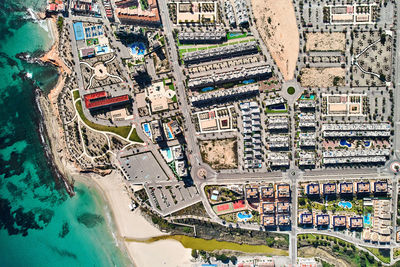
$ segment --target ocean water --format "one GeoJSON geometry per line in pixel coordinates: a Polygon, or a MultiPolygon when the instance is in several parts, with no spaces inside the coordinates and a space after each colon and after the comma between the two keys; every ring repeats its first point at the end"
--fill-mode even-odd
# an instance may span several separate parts
{"type": "Polygon", "coordinates": [[[126,254],[113,236],[113,223],[104,201],[97,191],[82,184],[75,184],[76,196],[70,197],[65,191],[62,181],[58,181],[47,162],[38,131],[39,114],[35,108],[33,81],[23,79],[21,73],[30,72],[35,83],[46,93],[55,85],[58,77],[57,70],[52,67],[22,62],[14,56],[18,53],[23,52],[37,53],[51,47],[51,39],[45,23],[39,23],[31,17],[27,9],[42,10],[46,0],[0,0],[0,266],[130,266],[129,260],[126,254]]]}

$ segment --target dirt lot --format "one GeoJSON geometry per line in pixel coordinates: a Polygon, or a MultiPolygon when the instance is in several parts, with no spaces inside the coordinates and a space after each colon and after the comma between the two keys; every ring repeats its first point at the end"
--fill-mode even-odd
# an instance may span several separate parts
{"type": "Polygon", "coordinates": [[[322,87],[341,86],[345,86],[345,73],[346,75],[345,69],[341,68],[303,68],[301,71],[301,86],[306,87],[322,87]],[[334,83],[335,77],[338,77],[336,83],[334,83]]]}
{"type": "Polygon", "coordinates": [[[214,169],[232,169],[238,167],[237,144],[236,139],[223,139],[219,140],[213,140],[201,141],[200,144],[201,153],[203,161],[210,165],[214,169]]]}
{"type": "Polygon", "coordinates": [[[252,0],[251,2],[258,31],[265,44],[266,44],[270,53],[277,65],[285,80],[289,80],[293,79],[299,51],[299,34],[292,1],[288,0],[282,0],[278,1],[274,0],[252,0]]]}
{"type": "Polygon", "coordinates": [[[306,36],[306,51],[345,51],[346,40],[345,35],[344,33],[338,32],[334,32],[332,33],[307,33],[306,36]]]}

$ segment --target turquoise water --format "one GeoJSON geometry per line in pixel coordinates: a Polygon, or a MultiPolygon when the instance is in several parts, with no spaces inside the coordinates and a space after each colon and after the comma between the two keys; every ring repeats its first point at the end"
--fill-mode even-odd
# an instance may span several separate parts
{"type": "Polygon", "coordinates": [[[342,201],[338,203],[338,205],[339,207],[351,209],[352,207],[352,203],[347,201],[342,201]]]}
{"type": "Polygon", "coordinates": [[[146,48],[144,43],[140,42],[136,42],[132,44],[131,43],[130,47],[133,55],[143,55],[145,54],[145,50],[146,48]]]}
{"type": "Polygon", "coordinates": [[[314,100],[315,99],[315,95],[311,94],[313,95],[310,95],[310,97],[306,97],[305,95],[302,95],[300,99],[303,100],[309,99],[310,100],[314,100]]]}
{"type": "Polygon", "coordinates": [[[253,217],[252,214],[248,213],[250,214],[246,214],[245,212],[239,212],[237,215],[238,219],[247,221],[248,220],[252,218],[253,217]]]}
{"type": "Polygon", "coordinates": [[[47,25],[34,23],[26,11],[27,6],[37,11],[44,7],[46,0],[2,0],[0,4],[0,85],[0,241],[0,266],[128,266],[129,261],[125,253],[121,252],[112,234],[112,221],[104,202],[97,191],[82,184],[76,184],[76,195],[72,198],[68,196],[62,182],[55,176],[46,159],[38,131],[39,118],[34,99],[34,87],[31,82],[21,79],[22,72],[30,72],[36,84],[46,93],[56,84],[58,73],[53,67],[24,63],[14,56],[21,52],[39,53],[39,51],[48,49],[51,45],[49,33],[45,30],[47,25]]]}
{"type": "Polygon", "coordinates": [[[214,87],[208,87],[201,89],[201,92],[206,92],[214,90],[214,87]]]}
{"type": "Polygon", "coordinates": [[[371,225],[371,215],[369,212],[366,216],[365,214],[363,218],[364,224],[364,225],[369,226],[371,225]]]}

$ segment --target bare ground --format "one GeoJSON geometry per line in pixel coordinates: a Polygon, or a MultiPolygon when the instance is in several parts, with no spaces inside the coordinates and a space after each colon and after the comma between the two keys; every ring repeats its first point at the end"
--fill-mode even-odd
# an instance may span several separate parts
{"type": "Polygon", "coordinates": [[[345,69],[341,68],[303,68],[301,71],[301,86],[306,87],[329,87],[334,86],[334,78],[339,76],[339,80],[337,86],[345,86],[345,69]]]}
{"type": "Polygon", "coordinates": [[[232,169],[238,167],[237,148],[237,143],[236,139],[222,139],[220,140],[213,140],[201,141],[200,144],[201,153],[203,160],[207,163],[214,169],[232,169]]]}
{"type": "Polygon", "coordinates": [[[346,41],[345,34],[340,32],[335,32],[331,33],[307,33],[306,36],[306,51],[345,51],[346,41]]]}
{"type": "Polygon", "coordinates": [[[251,0],[254,16],[256,20],[256,25],[259,33],[264,42],[267,46],[270,53],[277,65],[285,80],[289,80],[293,79],[299,51],[299,34],[292,1],[288,0],[282,0],[278,1],[274,0],[251,0]]]}

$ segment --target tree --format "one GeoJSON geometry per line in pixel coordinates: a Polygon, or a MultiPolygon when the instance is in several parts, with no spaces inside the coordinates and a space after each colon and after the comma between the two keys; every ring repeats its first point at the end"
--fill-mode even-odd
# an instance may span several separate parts
{"type": "Polygon", "coordinates": [[[192,249],[191,256],[196,259],[198,258],[198,253],[196,249],[192,249]]]}

